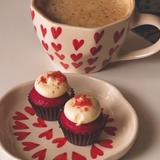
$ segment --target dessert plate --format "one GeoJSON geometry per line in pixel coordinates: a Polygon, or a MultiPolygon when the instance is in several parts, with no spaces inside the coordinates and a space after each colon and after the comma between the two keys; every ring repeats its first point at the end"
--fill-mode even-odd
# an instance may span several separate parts
{"type": "Polygon", "coordinates": [[[53,122],[45,121],[40,119],[36,116],[34,111],[28,102],[28,94],[32,87],[33,87],[34,81],[30,81],[16,86],[10,90],[2,97],[0,107],[0,131],[1,145],[3,152],[7,155],[12,159],[21,159],[26,160],[30,159],[41,160],[90,160],[94,159],[99,160],[105,160],[118,159],[127,153],[132,146],[137,136],[138,128],[138,121],[137,116],[133,108],[118,90],[112,85],[107,82],[97,78],[90,76],[86,75],[72,74],[66,74],[68,79],[69,83],[74,90],[76,95],[82,93],[91,95],[97,98],[100,102],[103,112],[107,118],[107,123],[99,138],[97,142],[92,145],[86,146],[76,146],[68,142],[65,138],[57,122],[58,121],[53,122]]]}

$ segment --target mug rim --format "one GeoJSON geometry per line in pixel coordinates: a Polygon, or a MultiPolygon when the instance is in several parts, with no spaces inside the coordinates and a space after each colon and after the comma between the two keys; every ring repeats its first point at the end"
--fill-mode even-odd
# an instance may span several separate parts
{"type": "Polygon", "coordinates": [[[34,4],[34,2],[37,0],[31,0],[30,7],[31,8],[32,8],[42,17],[48,21],[52,24],[58,26],[73,28],[84,30],[93,30],[97,29],[96,30],[105,28],[121,22],[126,20],[130,19],[135,9],[135,0],[130,0],[131,2],[132,7],[131,8],[130,13],[124,18],[119,20],[112,23],[110,23],[100,27],[96,27],[92,28],[86,27],[75,26],[61,23],[55,22],[49,18],[38,9],[34,4]]]}

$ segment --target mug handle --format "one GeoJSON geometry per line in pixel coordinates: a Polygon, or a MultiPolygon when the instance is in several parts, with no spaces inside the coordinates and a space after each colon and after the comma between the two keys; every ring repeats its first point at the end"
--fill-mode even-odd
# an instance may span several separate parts
{"type": "MultiPolygon", "coordinates": [[[[124,50],[120,51],[121,53],[116,56],[118,57],[114,57],[113,60],[111,58],[111,62],[121,61],[125,60],[129,60],[138,59],[150,56],[158,52],[159,50],[160,52],[160,38],[156,43],[150,46],[145,48],[132,51],[126,52],[124,50]]],[[[157,27],[160,31],[160,18],[158,16],[150,14],[140,13],[135,13],[135,15],[134,15],[132,20],[131,21],[130,25],[130,29],[134,28],[138,26],[145,25],[151,25],[157,27]]]]}

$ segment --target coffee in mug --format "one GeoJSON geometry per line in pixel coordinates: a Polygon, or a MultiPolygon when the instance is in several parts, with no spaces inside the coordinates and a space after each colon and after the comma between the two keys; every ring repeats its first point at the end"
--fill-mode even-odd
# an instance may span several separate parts
{"type": "Polygon", "coordinates": [[[126,18],[131,10],[131,4],[130,0],[78,0],[38,0],[40,1],[35,1],[38,8],[39,9],[43,12],[43,14],[50,18],[53,21],[59,23],[66,24],[74,26],[78,26],[82,27],[91,28],[99,27],[112,23],[121,19],[122,19],[126,18]]]}

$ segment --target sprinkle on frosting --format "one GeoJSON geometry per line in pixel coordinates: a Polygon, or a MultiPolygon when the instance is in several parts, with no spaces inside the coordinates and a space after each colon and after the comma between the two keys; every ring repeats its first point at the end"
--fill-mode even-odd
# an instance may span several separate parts
{"type": "Polygon", "coordinates": [[[64,112],[66,117],[71,121],[75,123],[76,123],[77,127],[79,125],[88,123],[94,121],[99,116],[101,112],[101,108],[99,103],[98,100],[93,97],[89,95],[86,95],[82,94],[74,97],[68,101],[67,102],[64,107],[64,112]]]}
{"type": "Polygon", "coordinates": [[[35,84],[35,88],[38,93],[45,97],[50,98],[54,98],[62,96],[63,94],[70,91],[70,87],[68,83],[67,79],[65,75],[59,71],[48,71],[50,72],[46,72],[40,75],[36,80],[34,86],[35,84]]]}

